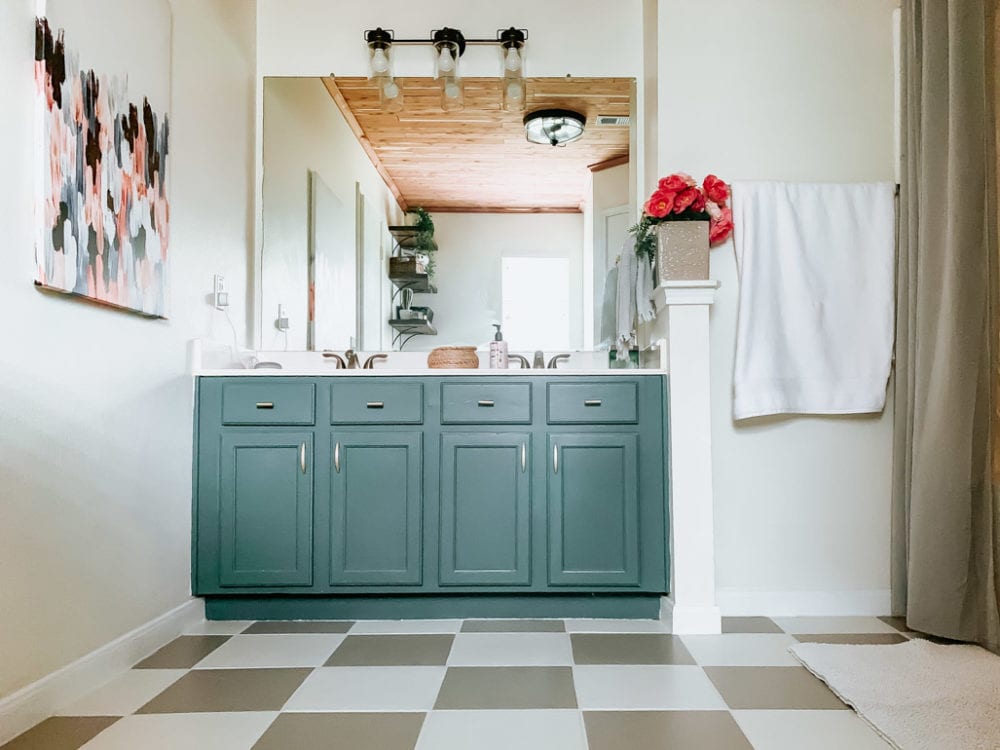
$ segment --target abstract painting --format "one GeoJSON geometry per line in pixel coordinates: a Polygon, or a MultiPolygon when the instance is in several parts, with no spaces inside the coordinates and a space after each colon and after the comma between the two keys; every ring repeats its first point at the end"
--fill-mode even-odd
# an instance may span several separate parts
{"type": "MultiPolygon", "coordinates": [[[[166,317],[170,209],[167,193],[169,141],[169,121],[166,112],[157,112],[146,97],[130,99],[128,78],[123,75],[107,75],[81,68],[79,53],[67,48],[64,29],[53,30],[47,18],[37,18],[34,69],[38,116],[38,188],[36,192],[36,285],[80,296],[108,305],[125,308],[153,317],[166,317]]],[[[128,70],[128,59],[121,59],[122,69],[128,70]]]]}

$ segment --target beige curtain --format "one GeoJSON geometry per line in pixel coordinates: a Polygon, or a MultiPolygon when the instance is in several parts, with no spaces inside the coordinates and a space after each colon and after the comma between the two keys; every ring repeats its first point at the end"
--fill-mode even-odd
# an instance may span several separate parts
{"type": "Polygon", "coordinates": [[[998,286],[995,101],[993,95],[994,0],[903,0],[903,174],[901,187],[896,362],[896,434],[894,490],[894,604],[913,629],[953,639],[978,642],[1000,652],[1000,504],[992,462],[1000,426],[997,410],[998,286]]]}

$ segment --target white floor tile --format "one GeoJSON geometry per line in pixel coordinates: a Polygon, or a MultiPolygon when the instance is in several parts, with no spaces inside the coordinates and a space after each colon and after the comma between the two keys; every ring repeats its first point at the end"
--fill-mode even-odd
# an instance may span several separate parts
{"type": "Polygon", "coordinates": [[[250,750],[278,714],[274,712],[225,713],[173,714],[127,716],[109,727],[85,745],[81,750],[176,750],[250,750]]]}
{"type": "Polygon", "coordinates": [[[283,711],[316,712],[341,711],[426,711],[433,707],[445,675],[446,667],[340,667],[320,668],[311,673],[285,705],[283,711]]]}
{"type": "Polygon", "coordinates": [[[848,633],[858,634],[867,633],[899,633],[895,628],[874,617],[854,616],[856,617],[773,617],[772,620],[787,633],[798,634],[825,634],[848,633]]]}
{"type": "Polygon", "coordinates": [[[758,711],[733,711],[733,716],[753,746],[757,750],[867,750],[889,750],[889,745],[884,741],[861,719],[852,711],[829,711],[795,710],[785,711],[762,710],[758,711]]]}
{"type": "Polygon", "coordinates": [[[447,620],[396,620],[360,621],[356,622],[350,631],[351,635],[358,634],[444,634],[457,633],[462,625],[462,620],[457,619],[447,620]]]}
{"type": "Polygon", "coordinates": [[[706,666],[797,666],[801,664],[786,649],[799,643],[793,636],[779,634],[725,634],[721,635],[707,635],[681,636],[682,641],[699,665],[706,666]]]}
{"type": "Polygon", "coordinates": [[[252,621],[204,621],[185,629],[184,634],[197,635],[234,635],[242,632],[254,622],[252,621]]]}
{"type": "Polygon", "coordinates": [[[567,633],[669,633],[668,623],[658,620],[603,619],[565,619],[567,633]]]}
{"type": "Polygon", "coordinates": [[[569,635],[562,633],[459,633],[455,638],[448,661],[449,666],[564,666],[573,664],[572,648],[569,635]]]}
{"type": "Polygon", "coordinates": [[[187,670],[141,669],[133,669],[112,680],[100,688],[61,710],[58,715],[67,716],[123,716],[131,714],[185,674],[187,670]]]}
{"type": "Polygon", "coordinates": [[[587,746],[580,712],[571,710],[491,711],[466,710],[462,711],[435,711],[427,715],[415,750],[512,750],[586,750],[587,746]]]}
{"type": "Polygon", "coordinates": [[[703,670],[696,666],[637,666],[601,665],[597,666],[577,666],[573,668],[579,707],[583,709],[628,710],[642,709],[657,710],[723,710],[728,707],[703,670]]]}
{"type": "Polygon", "coordinates": [[[196,669],[287,667],[316,667],[322,665],[343,641],[346,636],[339,634],[261,634],[263,635],[234,636],[196,665],[196,669]]]}

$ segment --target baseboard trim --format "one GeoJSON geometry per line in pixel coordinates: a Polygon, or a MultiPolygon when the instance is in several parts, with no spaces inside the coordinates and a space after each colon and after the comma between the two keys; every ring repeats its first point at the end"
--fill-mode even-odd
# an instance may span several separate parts
{"type": "Polygon", "coordinates": [[[712,635],[721,633],[721,616],[719,608],[714,606],[691,606],[677,605],[670,596],[661,598],[660,613],[660,619],[669,625],[670,633],[680,635],[712,635]]]}
{"type": "Polygon", "coordinates": [[[718,589],[717,600],[723,616],[885,616],[891,611],[891,594],[890,590],[784,591],[718,589]]]}
{"type": "Polygon", "coordinates": [[[116,676],[123,673],[143,658],[172,640],[187,628],[204,620],[203,600],[192,598],[169,611],[0,700],[0,745],[4,744],[116,676]]]}

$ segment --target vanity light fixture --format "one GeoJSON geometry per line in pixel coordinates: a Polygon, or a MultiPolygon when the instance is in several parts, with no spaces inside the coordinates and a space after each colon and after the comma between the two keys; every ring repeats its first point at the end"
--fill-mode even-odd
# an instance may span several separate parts
{"type": "Polygon", "coordinates": [[[498,31],[495,39],[466,39],[460,30],[447,27],[432,31],[429,39],[396,39],[393,31],[379,27],[365,32],[364,36],[369,52],[370,79],[378,83],[380,106],[388,112],[400,111],[402,107],[402,90],[392,71],[391,51],[394,45],[430,45],[434,51],[434,76],[441,84],[441,106],[444,111],[455,111],[463,109],[463,90],[460,72],[460,61],[468,45],[494,45],[500,48],[502,55],[502,104],[505,111],[523,111],[527,93],[524,80],[524,50],[528,31],[514,27],[498,31]]]}
{"type": "Polygon", "coordinates": [[[524,123],[526,137],[529,142],[554,146],[563,146],[580,138],[583,134],[586,122],[585,116],[572,110],[560,109],[543,109],[532,112],[525,116],[524,123]]]}

